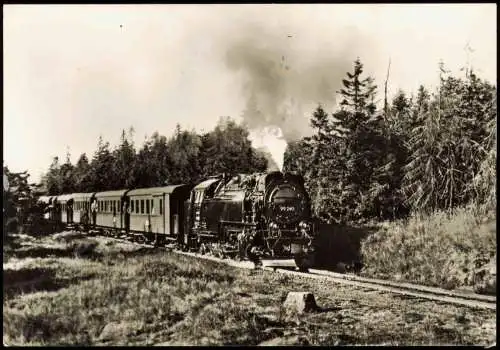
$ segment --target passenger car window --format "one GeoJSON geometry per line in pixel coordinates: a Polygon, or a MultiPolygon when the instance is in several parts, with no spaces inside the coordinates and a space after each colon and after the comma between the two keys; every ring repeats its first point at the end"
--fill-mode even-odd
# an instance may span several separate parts
{"type": "Polygon", "coordinates": [[[131,206],[130,210],[133,214],[134,212],[134,200],[129,201],[131,202],[131,206]]]}
{"type": "Polygon", "coordinates": [[[159,199],[159,207],[160,215],[164,214],[163,213],[163,210],[162,199],[159,199]]]}
{"type": "Polygon", "coordinates": [[[140,213],[143,214],[144,214],[144,200],[142,200],[140,201],[141,205],[140,213]]]}

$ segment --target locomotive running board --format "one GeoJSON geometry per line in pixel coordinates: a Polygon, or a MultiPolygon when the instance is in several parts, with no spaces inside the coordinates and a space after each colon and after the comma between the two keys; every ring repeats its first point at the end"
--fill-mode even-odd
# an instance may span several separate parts
{"type": "Polygon", "coordinates": [[[272,268],[277,267],[275,268],[282,267],[287,267],[296,268],[297,266],[294,259],[271,259],[273,260],[266,259],[262,259],[262,267],[270,267],[272,268]]]}

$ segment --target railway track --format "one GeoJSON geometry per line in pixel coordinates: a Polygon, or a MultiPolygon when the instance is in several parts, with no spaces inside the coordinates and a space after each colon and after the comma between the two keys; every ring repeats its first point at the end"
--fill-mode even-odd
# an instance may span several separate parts
{"type": "MultiPolygon", "coordinates": [[[[300,272],[290,268],[282,267],[282,265],[292,266],[291,261],[280,261],[264,260],[260,269],[288,275],[297,276],[314,279],[321,279],[335,282],[335,283],[351,285],[361,288],[402,295],[409,297],[425,299],[446,303],[465,306],[473,308],[496,310],[496,296],[484,295],[454,291],[408,283],[403,283],[371,278],[367,278],[354,275],[336,273],[331,271],[315,269],[309,269],[309,272],[300,272]]],[[[172,247],[161,247],[155,249],[164,249],[178,254],[222,263],[234,267],[246,269],[256,269],[254,263],[247,261],[239,261],[228,259],[224,259],[214,256],[197,253],[180,251],[172,247]]],[[[126,239],[104,236],[111,239],[130,241],[126,239]]],[[[133,244],[152,248],[151,245],[136,243],[133,244]]]]}
{"type": "MultiPolygon", "coordinates": [[[[496,296],[491,296],[455,292],[438,288],[429,287],[404,283],[400,283],[377,279],[371,279],[350,275],[346,275],[323,270],[310,269],[308,273],[296,271],[290,269],[277,267],[269,267],[264,265],[262,269],[279,273],[308,278],[329,280],[341,284],[346,284],[368,289],[375,290],[408,296],[410,297],[426,299],[447,303],[460,305],[469,307],[496,310],[496,296]]],[[[254,264],[248,261],[240,262],[204,255],[173,250],[176,253],[219,262],[232,266],[242,268],[251,269],[255,268],[254,264]]]]}

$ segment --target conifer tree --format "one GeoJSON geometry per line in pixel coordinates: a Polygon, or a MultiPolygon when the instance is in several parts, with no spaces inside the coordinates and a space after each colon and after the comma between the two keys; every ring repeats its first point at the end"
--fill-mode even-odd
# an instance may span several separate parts
{"type": "Polygon", "coordinates": [[[59,163],[59,159],[56,155],[53,159],[52,163],[49,168],[49,170],[45,177],[47,191],[49,195],[57,195],[62,194],[62,181],[60,173],[61,167],[59,163]]]}
{"type": "Polygon", "coordinates": [[[201,138],[193,131],[182,130],[179,124],[177,124],[174,136],[168,141],[167,145],[170,159],[172,160],[172,167],[171,171],[170,182],[174,184],[179,183],[194,183],[200,180],[202,176],[199,156],[200,154],[201,142],[201,138]]]}
{"type": "Polygon", "coordinates": [[[124,129],[122,132],[120,139],[120,145],[115,149],[113,153],[113,157],[115,162],[114,166],[115,174],[115,186],[120,189],[124,188],[128,188],[132,183],[132,171],[136,156],[134,147],[132,142],[127,136],[124,129]]]}
{"type": "Polygon", "coordinates": [[[109,142],[104,142],[101,135],[98,142],[98,148],[95,153],[91,163],[92,185],[92,191],[104,191],[118,189],[116,185],[115,179],[114,162],[114,158],[109,148],[109,142]]]}
{"type": "Polygon", "coordinates": [[[61,185],[61,193],[67,194],[68,193],[74,193],[75,191],[76,183],[75,179],[74,168],[71,162],[69,148],[66,155],[66,162],[62,165],[60,169],[61,185]]]}
{"type": "Polygon", "coordinates": [[[82,153],[77,162],[74,170],[75,178],[75,191],[83,193],[89,192],[93,188],[92,179],[91,169],[86,153],[82,153]]]}

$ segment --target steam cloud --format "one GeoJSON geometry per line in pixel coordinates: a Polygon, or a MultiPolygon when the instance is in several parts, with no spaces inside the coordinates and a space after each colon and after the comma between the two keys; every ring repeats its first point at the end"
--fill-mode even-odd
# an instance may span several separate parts
{"type": "Polygon", "coordinates": [[[335,103],[336,93],[346,72],[351,70],[355,56],[349,54],[355,43],[351,40],[343,47],[326,47],[314,41],[314,37],[307,38],[290,30],[279,30],[248,25],[237,32],[242,33],[228,43],[225,58],[227,68],[242,75],[242,93],[246,100],[246,107],[242,116],[244,122],[249,128],[254,146],[266,145],[281,171],[283,164],[283,156],[288,142],[296,140],[311,133],[309,122],[314,107],[320,102],[328,111],[335,103]]]}

